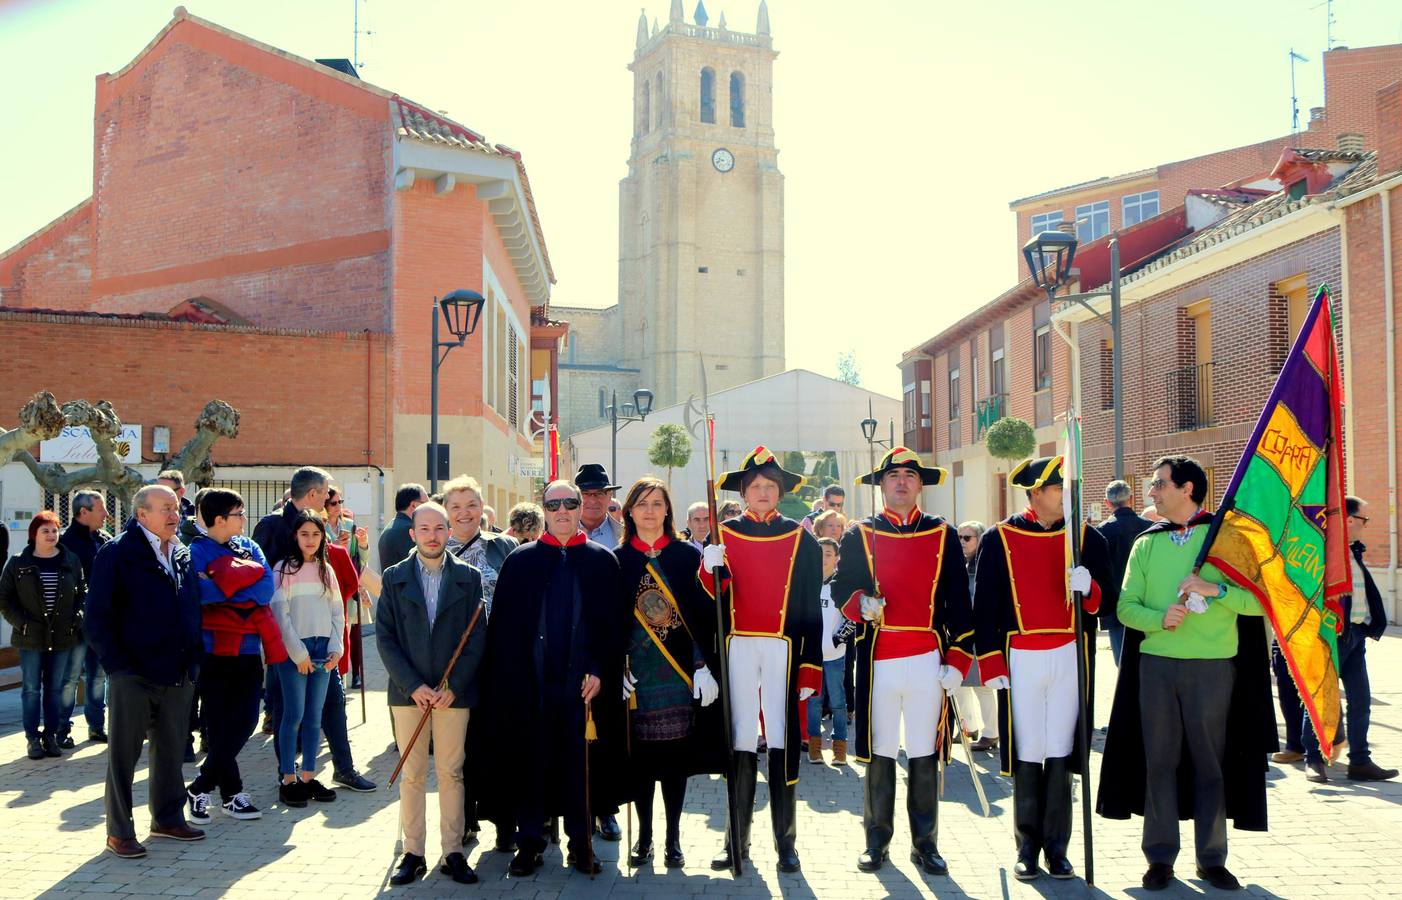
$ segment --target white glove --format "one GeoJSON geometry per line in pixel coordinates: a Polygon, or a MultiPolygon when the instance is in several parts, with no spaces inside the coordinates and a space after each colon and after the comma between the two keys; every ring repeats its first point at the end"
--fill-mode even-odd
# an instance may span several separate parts
{"type": "Polygon", "coordinates": [[[705,572],[709,574],[713,572],[716,567],[724,565],[725,561],[724,546],[719,544],[710,544],[702,548],[702,565],[705,572]]]}
{"type": "Polygon", "coordinates": [[[1010,682],[1008,676],[997,676],[984,681],[983,686],[999,690],[1006,690],[1010,688],[1010,682]]]}
{"type": "Polygon", "coordinates": [[[1070,587],[1073,592],[1080,593],[1084,595],[1090,594],[1092,587],[1092,579],[1089,570],[1083,566],[1076,566],[1068,570],[1070,587]]]}
{"type": "Polygon", "coordinates": [[[814,689],[810,687],[803,687],[799,689],[798,698],[800,702],[807,700],[815,695],[814,689]]]}
{"type": "Polygon", "coordinates": [[[869,621],[874,621],[880,614],[885,604],[885,598],[862,594],[859,601],[861,614],[863,619],[869,621]]]}
{"type": "Polygon", "coordinates": [[[623,678],[623,683],[622,698],[626,703],[636,690],[637,680],[629,672],[625,672],[623,678]]]}
{"type": "Polygon", "coordinates": [[[703,707],[709,706],[718,698],[720,690],[718,683],[708,668],[704,666],[700,669],[695,671],[693,679],[693,697],[700,700],[703,707]]]}
{"type": "Polygon", "coordinates": [[[1190,592],[1185,604],[1189,612],[1201,614],[1206,612],[1208,607],[1208,600],[1201,595],[1195,592],[1190,592]]]}
{"type": "Polygon", "coordinates": [[[947,665],[940,665],[938,672],[938,678],[941,686],[945,692],[949,693],[954,691],[961,686],[964,677],[957,668],[947,665]]]}

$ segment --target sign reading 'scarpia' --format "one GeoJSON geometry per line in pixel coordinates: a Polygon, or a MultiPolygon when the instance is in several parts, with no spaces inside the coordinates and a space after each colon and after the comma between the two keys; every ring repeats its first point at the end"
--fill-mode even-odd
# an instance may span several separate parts
{"type": "MultiPolygon", "coordinates": [[[[58,437],[40,442],[40,460],[46,463],[93,463],[98,461],[97,450],[86,426],[66,426],[58,437]]],[[[142,438],[142,425],[124,425],[115,443],[118,456],[125,464],[139,464],[141,460],[142,438]]]]}

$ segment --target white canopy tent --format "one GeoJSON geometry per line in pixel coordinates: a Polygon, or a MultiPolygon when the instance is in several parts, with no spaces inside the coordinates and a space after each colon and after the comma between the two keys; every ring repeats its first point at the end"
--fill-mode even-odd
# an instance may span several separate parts
{"type": "MultiPolygon", "coordinates": [[[[848,490],[847,515],[868,515],[871,505],[869,489],[854,490],[853,480],[868,469],[868,447],[859,425],[867,416],[870,402],[879,440],[889,440],[893,421],[898,445],[901,439],[902,401],[805,370],[796,369],[711,394],[710,409],[716,420],[716,465],[718,473],[739,466],[749,451],[761,443],[776,453],[795,450],[811,453],[835,451],[839,470],[839,482],[848,490]]],[[[657,426],[666,423],[687,424],[686,403],[652,411],[645,421],[628,424],[618,432],[618,472],[609,471],[615,482],[626,488],[644,474],[668,475],[649,462],[647,449],[657,426]]],[[[610,467],[611,427],[610,423],[569,436],[562,450],[561,474],[572,475],[580,463],[595,462],[610,467]]],[[[678,511],[679,527],[687,504],[705,499],[705,450],[702,442],[693,438],[690,464],[672,472],[672,491],[678,511]]],[[[876,447],[878,459],[886,448],[876,447]]]]}

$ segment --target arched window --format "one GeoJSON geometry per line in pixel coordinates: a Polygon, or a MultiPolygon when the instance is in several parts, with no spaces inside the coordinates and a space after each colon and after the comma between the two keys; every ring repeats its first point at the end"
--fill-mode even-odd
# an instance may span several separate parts
{"type": "Polygon", "coordinates": [[[638,134],[645,134],[649,131],[651,123],[651,85],[649,81],[644,81],[640,112],[638,134]]]}
{"type": "Polygon", "coordinates": [[[730,76],[730,123],[732,127],[744,128],[745,122],[744,77],[742,73],[732,72],[730,76]]]}
{"type": "Polygon", "coordinates": [[[700,76],[700,117],[702,122],[714,124],[716,120],[715,115],[715,73],[710,67],[702,69],[700,76]]]}
{"type": "Polygon", "coordinates": [[[657,104],[655,123],[656,127],[661,128],[664,123],[666,113],[668,109],[668,104],[664,90],[664,78],[663,74],[659,72],[656,77],[656,81],[655,92],[657,104]]]}

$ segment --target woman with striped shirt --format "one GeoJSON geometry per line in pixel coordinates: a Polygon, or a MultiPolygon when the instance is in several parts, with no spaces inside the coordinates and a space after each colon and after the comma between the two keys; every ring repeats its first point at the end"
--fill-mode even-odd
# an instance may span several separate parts
{"type": "Polygon", "coordinates": [[[314,778],[321,739],[322,712],[330,679],[344,651],[345,608],[334,573],[327,560],[325,525],[317,512],[304,509],[294,521],[294,543],[288,554],[274,566],[275,590],[271,604],[290,658],[278,664],[283,707],[278,730],[278,749],[281,802],[288,807],[306,807],[308,799],[324,802],[335,801],[336,794],[314,778]],[[296,763],[299,735],[302,760],[300,778],[296,763]]]}
{"type": "Polygon", "coordinates": [[[30,520],[28,545],[20,555],[8,559],[0,576],[0,612],[13,628],[11,643],[20,652],[22,716],[30,760],[62,756],[57,739],[65,725],[61,697],[72,648],[82,640],[81,623],[86,586],[81,563],[74,553],[58,544],[60,521],[56,513],[43,510],[30,520]],[[45,731],[40,733],[41,716],[45,731]]]}

